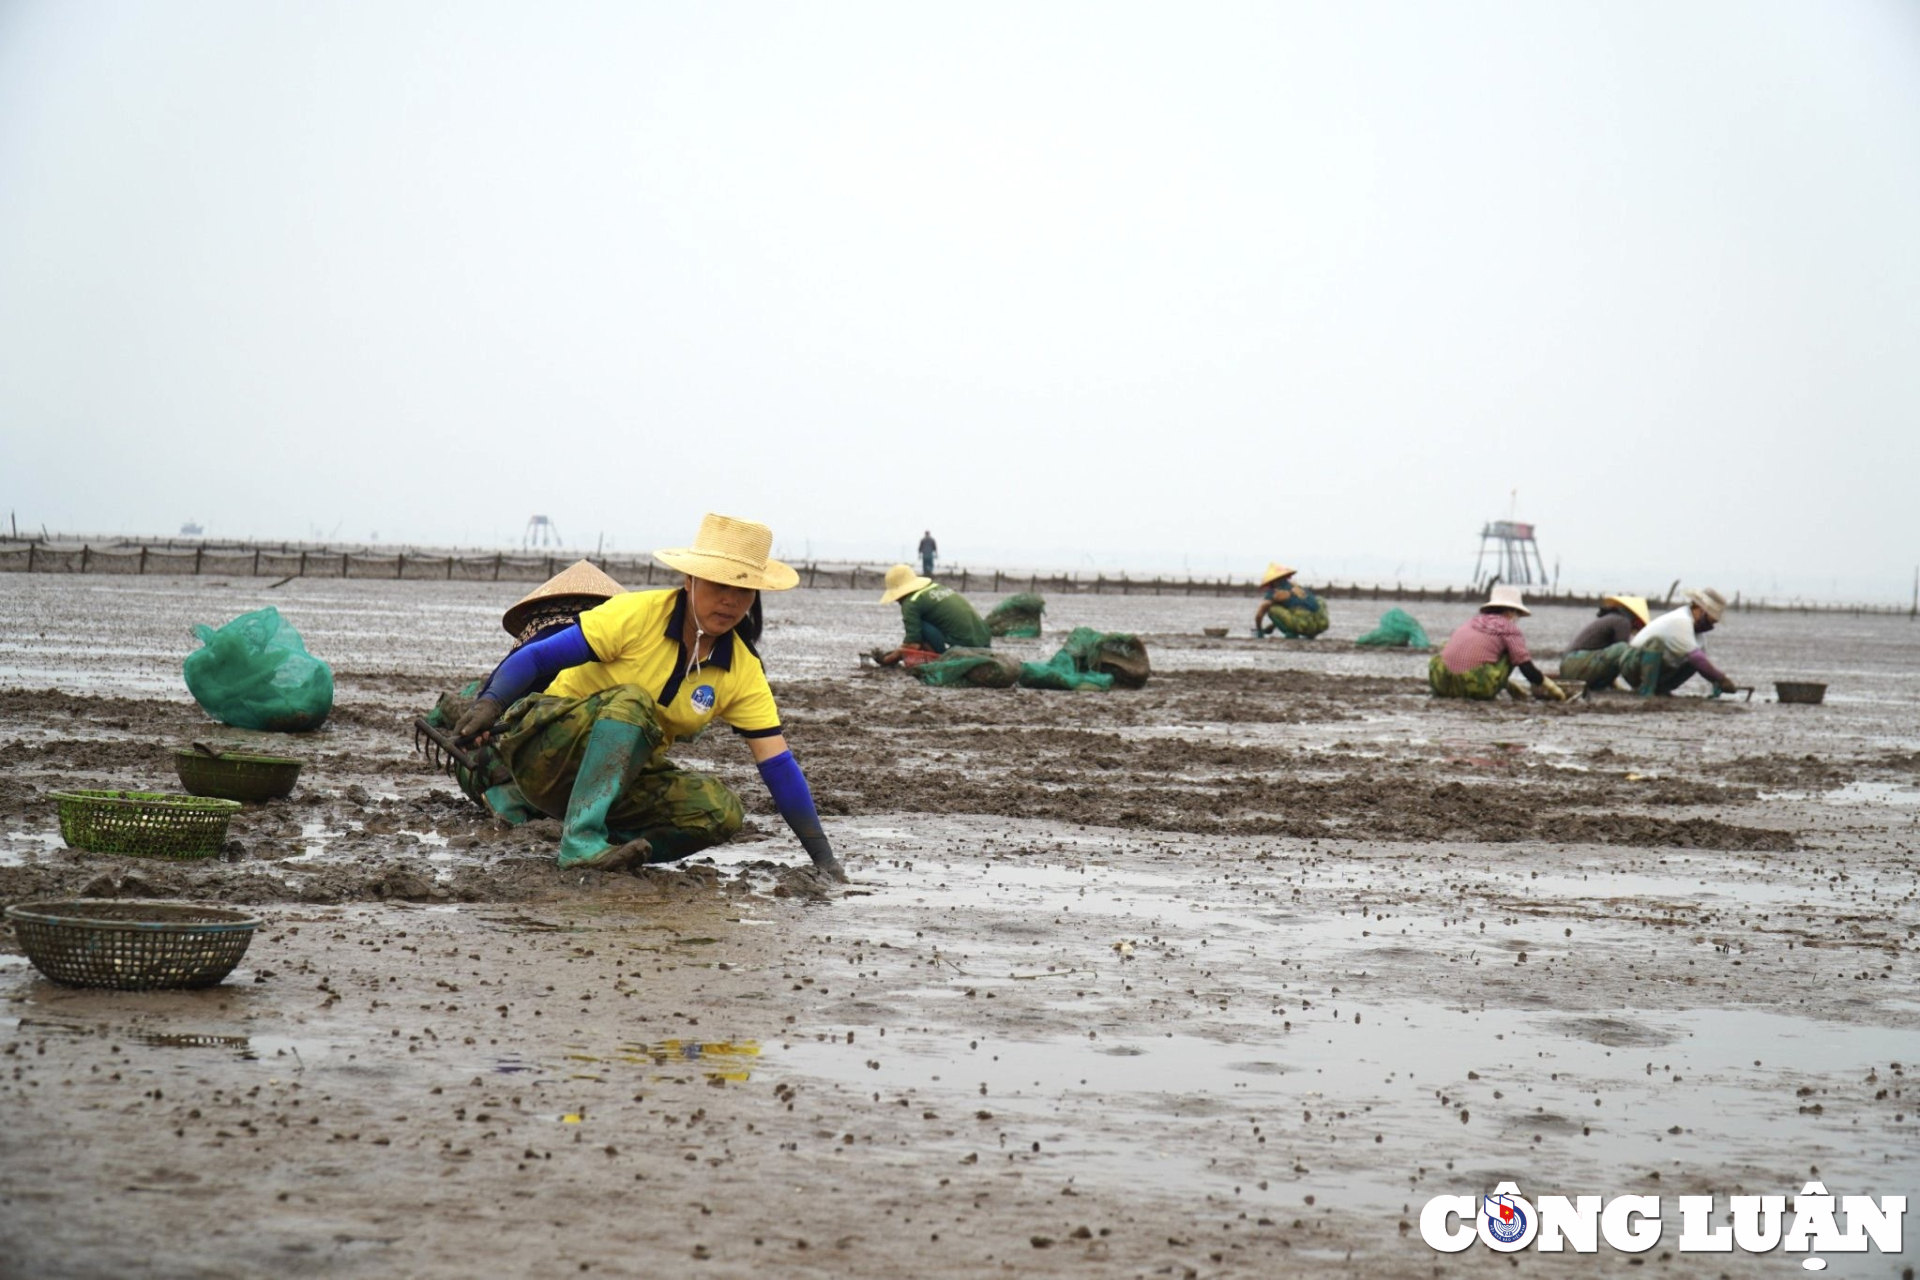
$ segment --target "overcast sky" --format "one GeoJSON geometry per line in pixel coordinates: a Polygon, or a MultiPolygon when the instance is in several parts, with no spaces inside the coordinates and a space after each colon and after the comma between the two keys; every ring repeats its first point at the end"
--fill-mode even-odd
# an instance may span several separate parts
{"type": "Polygon", "coordinates": [[[213,535],[517,545],[529,514],[549,514],[570,544],[630,551],[685,543],[706,508],[766,520],[787,555],[902,555],[928,526],[957,562],[1249,573],[1278,557],[1319,578],[1466,579],[1482,522],[1518,508],[1570,586],[1715,583],[1732,592],[1906,599],[1920,546],[1920,7],[1910,2],[1126,4],[149,3],[0,0],[0,502],[34,529],[167,533],[194,517],[213,535]]]}

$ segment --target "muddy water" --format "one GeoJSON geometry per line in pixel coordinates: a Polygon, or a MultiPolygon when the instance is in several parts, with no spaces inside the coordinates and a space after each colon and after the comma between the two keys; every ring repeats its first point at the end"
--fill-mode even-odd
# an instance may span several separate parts
{"type": "MultiPolygon", "coordinates": [[[[752,814],[742,839],[683,870],[562,877],[551,868],[552,824],[498,831],[410,752],[404,725],[440,689],[497,657],[496,612],[520,592],[438,584],[197,582],[0,577],[0,724],[0,898],[115,892],[249,902],[269,922],[236,974],[215,992],[136,995],[64,991],[0,957],[5,1246],[28,1274],[472,1274],[480,1256],[497,1271],[636,1274],[669,1266],[800,1274],[1409,1274],[1492,1265],[1482,1251],[1441,1259],[1409,1228],[1430,1195],[1478,1192],[1507,1177],[1540,1194],[1788,1194],[1816,1175],[1836,1196],[1920,1189],[1914,850],[1920,843],[1920,632],[1900,620],[1739,615],[1712,639],[1715,655],[1759,697],[1450,707],[1424,696],[1421,657],[1353,649],[1381,607],[1335,607],[1335,631],[1314,646],[1200,637],[1202,626],[1239,626],[1251,602],[1102,597],[1051,602],[1049,632],[1080,623],[1146,634],[1157,676],[1137,694],[935,691],[857,665],[854,651],[890,637],[895,611],[837,592],[778,599],[764,646],[791,733],[855,883],[824,893],[808,879],[737,745],[712,735],[682,753],[737,785],[752,814]],[[64,850],[45,793],[65,786],[173,786],[168,748],[193,738],[271,746],[309,761],[294,797],[238,816],[224,859],[191,865],[136,863],[64,850]],[[339,673],[340,709],[325,731],[295,740],[209,724],[177,683],[189,628],[276,603],[339,673]],[[1825,707],[1772,704],[1771,680],[1828,679],[1825,707]]],[[[1799,1258],[1677,1254],[1670,1234],[1645,1263],[1687,1276],[1799,1271],[1799,1258]]],[[[1906,1258],[1828,1256],[1832,1273],[1893,1276],[1913,1261],[1906,1258]]],[[[1528,633],[1546,651],[1581,620],[1543,609],[1528,633]]]]}

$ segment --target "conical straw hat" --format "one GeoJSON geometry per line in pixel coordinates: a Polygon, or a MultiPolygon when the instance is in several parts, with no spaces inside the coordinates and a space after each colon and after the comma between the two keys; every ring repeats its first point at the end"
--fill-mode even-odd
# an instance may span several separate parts
{"type": "Polygon", "coordinates": [[[655,551],[655,559],[667,567],[719,585],[771,591],[785,590],[798,585],[798,573],[788,565],[770,557],[773,534],[767,525],[708,512],[703,517],[693,546],[655,551]]]}
{"type": "Polygon", "coordinates": [[[527,618],[542,602],[561,597],[578,597],[599,602],[626,591],[624,587],[584,558],[567,567],[507,609],[502,616],[502,627],[511,635],[518,637],[527,618]]]}
{"type": "Polygon", "coordinates": [[[908,564],[897,564],[887,569],[883,593],[880,598],[880,603],[890,603],[932,584],[932,579],[917,574],[908,564]]]}
{"type": "Polygon", "coordinates": [[[1609,595],[1602,598],[1602,605],[1617,605],[1632,615],[1643,625],[1650,623],[1650,609],[1644,597],[1621,595],[1609,595]]]}
{"type": "Polygon", "coordinates": [[[1270,562],[1260,582],[1260,586],[1264,588],[1279,579],[1284,578],[1298,571],[1278,562],[1270,562]]]}

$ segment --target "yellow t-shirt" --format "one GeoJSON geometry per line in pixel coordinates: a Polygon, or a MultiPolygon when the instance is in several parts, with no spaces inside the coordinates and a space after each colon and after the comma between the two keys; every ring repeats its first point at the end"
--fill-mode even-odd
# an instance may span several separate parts
{"type": "Polygon", "coordinates": [[[781,733],[779,714],[759,658],[750,645],[734,632],[722,637],[707,660],[689,674],[686,670],[689,656],[681,640],[686,608],[684,590],[656,590],[621,593],[579,616],[579,622],[589,646],[600,660],[562,671],[544,691],[547,696],[578,698],[625,683],[639,686],[655,698],[658,718],[668,743],[700,733],[716,718],[751,738],[781,733]]]}

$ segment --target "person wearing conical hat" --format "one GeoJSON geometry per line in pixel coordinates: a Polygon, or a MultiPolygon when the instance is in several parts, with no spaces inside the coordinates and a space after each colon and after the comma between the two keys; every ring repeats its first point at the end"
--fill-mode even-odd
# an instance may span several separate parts
{"type": "MultiPolygon", "coordinates": [[[[580,613],[626,591],[624,587],[584,558],[554,575],[503,612],[502,627],[514,640],[514,648],[545,638],[574,624],[580,613]]],[[[441,694],[435,706],[422,718],[433,727],[452,729],[466,713],[490,676],[472,681],[459,690],[441,694]]],[[[464,767],[454,762],[450,770],[463,791],[476,799],[486,785],[473,779],[464,767]]]]}
{"type": "Polygon", "coordinates": [[[1652,620],[1632,638],[1621,657],[1620,674],[1641,696],[1668,695],[1697,674],[1711,682],[1720,693],[1732,692],[1739,686],[1709,659],[1698,637],[1716,628],[1727,608],[1726,598],[1714,588],[1690,589],[1686,594],[1687,603],[1652,620]]]}
{"type": "Polygon", "coordinates": [[[1292,582],[1296,569],[1273,561],[1268,566],[1261,582],[1262,600],[1256,609],[1254,632],[1256,636],[1266,636],[1277,632],[1289,639],[1311,639],[1326,631],[1329,625],[1328,611],[1324,602],[1315,592],[1292,582]]]}
{"type": "Polygon", "coordinates": [[[684,576],[679,589],[621,593],[582,613],[576,624],[516,649],[501,664],[455,731],[459,743],[479,747],[483,762],[508,776],[483,794],[488,807],[509,821],[530,809],[562,820],[558,865],[602,869],[676,860],[730,838],[744,822],[740,798],[718,779],[681,768],[667,758],[674,743],[722,722],[745,739],[770,795],[820,872],[844,880],[804,776],[790,750],[756,646],[762,627],[761,592],[791,589],[799,579],[793,568],[771,557],[772,532],[763,524],[708,513],[690,547],[656,551],[654,559],[684,576]]]}
{"type": "Polygon", "coordinates": [[[1584,682],[1589,691],[1598,691],[1614,687],[1621,655],[1613,646],[1624,645],[1648,623],[1650,616],[1646,599],[1629,595],[1603,596],[1598,614],[1582,628],[1561,660],[1560,679],[1584,682]]]}
{"type": "Polygon", "coordinates": [[[502,628],[520,644],[528,643],[576,621],[579,614],[626,590],[623,586],[589,561],[583,558],[559,572],[502,612],[502,628]]]}
{"type": "Polygon", "coordinates": [[[1493,587],[1488,600],[1470,620],[1457,629],[1429,665],[1429,686],[1436,696],[1492,701],[1502,690],[1519,699],[1525,695],[1508,681],[1513,671],[1518,669],[1533,687],[1534,697],[1564,702],[1566,693],[1534,664],[1517,619],[1531,614],[1518,587],[1501,584],[1493,587]]]}
{"type": "Polygon", "coordinates": [[[917,654],[941,654],[952,648],[991,648],[992,633],[986,622],[962,595],[924,575],[916,574],[908,564],[896,564],[887,570],[880,602],[900,604],[904,636],[901,646],[876,656],[883,665],[892,665],[917,654]]]}

